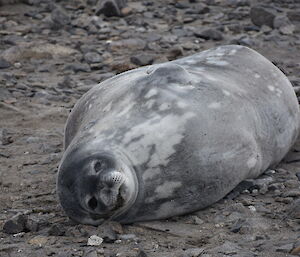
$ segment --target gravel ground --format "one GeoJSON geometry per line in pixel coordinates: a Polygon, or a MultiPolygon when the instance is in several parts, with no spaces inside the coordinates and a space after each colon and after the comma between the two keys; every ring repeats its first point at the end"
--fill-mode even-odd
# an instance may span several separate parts
{"type": "Polygon", "coordinates": [[[0,257],[49,256],[67,257],[72,256],[96,257],[105,256],[136,256],[140,257],[173,256],[197,257],[232,256],[250,257],[255,256],[300,256],[300,140],[276,169],[266,171],[259,179],[244,181],[224,199],[206,209],[192,214],[161,221],[140,223],[123,226],[115,222],[110,222],[98,227],[75,224],[67,218],[58,203],[55,186],[57,168],[62,155],[63,128],[70,110],[81,95],[96,84],[118,73],[141,66],[171,60],[223,44],[239,44],[251,47],[268,58],[287,75],[297,92],[300,88],[300,0],[253,1],[249,0],[169,0],[121,1],[111,1],[106,5],[96,0],[51,1],[47,0],[26,0],[20,1],[0,0],[0,253],[0,257]]]}

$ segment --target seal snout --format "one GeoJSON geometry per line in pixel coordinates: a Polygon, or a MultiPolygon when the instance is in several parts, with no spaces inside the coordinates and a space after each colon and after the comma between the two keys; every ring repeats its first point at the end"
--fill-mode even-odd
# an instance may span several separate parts
{"type": "Polygon", "coordinates": [[[87,199],[87,203],[86,204],[88,209],[92,212],[99,212],[103,213],[108,212],[116,208],[118,202],[122,202],[122,198],[120,190],[125,180],[124,176],[121,172],[113,170],[100,175],[100,183],[101,187],[98,192],[94,195],[87,199]]]}

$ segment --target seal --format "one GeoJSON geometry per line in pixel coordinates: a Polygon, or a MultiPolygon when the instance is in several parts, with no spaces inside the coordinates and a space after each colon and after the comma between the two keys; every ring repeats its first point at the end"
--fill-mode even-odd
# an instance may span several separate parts
{"type": "Polygon", "coordinates": [[[228,45],[215,48],[181,59],[161,64],[157,64],[136,69],[115,76],[92,88],[77,102],[68,119],[65,130],[65,151],[59,169],[57,180],[57,191],[62,207],[70,218],[81,223],[97,225],[108,219],[126,223],[166,218],[176,215],[186,214],[209,206],[222,198],[243,180],[257,177],[267,169],[279,163],[296,140],[299,129],[299,108],[297,98],[287,77],[267,59],[250,48],[234,45],[228,45]]]}

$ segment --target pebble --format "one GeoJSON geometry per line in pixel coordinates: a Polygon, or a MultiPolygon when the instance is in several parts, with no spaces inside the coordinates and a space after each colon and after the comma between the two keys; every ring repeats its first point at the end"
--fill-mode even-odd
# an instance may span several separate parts
{"type": "Polygon", "coordinates": [[[93,235],[89,237],[88,240],[87,245],[90,246],[98,246],[102,244],[103,240],[104,239],[96,235],[93,235]]]}
{"type": "Polygon", "coordinates": [[[7,129],[3,128],[1,129],[0,130],[0,145],[7,145],[12,143],[13,141],[11,137],[12,136],[9,136],[7,129]]]}
{"type": "Polygon", "coordinates": [[[143,54],[139,54],[131,57],[130,59],[132,63],[137,65],[140,66],[151,65],[153,63],[154,59],[153,55],[145,54],[141,53],[143,54]]]}
{"type": "Polygon", "coordinates": [[[195,32],[194,33],[195,36],[201,38],[208,40],[211,39],[217,41],[219,41],[223,39],[223,36],[221,32],[215,29],[206,29],[198,32],[197,31],[195,32]]]}
{"type": "Polygon", "coordinates": [[[0,69],[5,69],[11,67],[11,64],[9,62],[2,58],[0,58],[0,69]]]}
{"type": "Polygon", "coordinates": [[[85,61],[90,64],[97,63],[98,63],[102,62],[102,58],[98,53],[94,52],[89,52],[85,54],[84,57],[85,61]]]}
{"type": "Polygon", "coordinates": [[[5,222],[3,226],[3,231],[8,234],[14,234],[18,233],[23,232],[26,230],[26,226],[27,216],[23,214],[17,214],[5,222]]]}
{"type": "Polygon", "coordinates": [[[40,247],[41,247],[47,243],[48,239],[48,237],[42,236],[36,236],[34,237],[28,241],[30,243],[28,244],[34,245],[40,247]]]}
{"type": "Polygon", "coordinates": [[[274,24],[274,20],[276,16],[275,11],[269,8],[262,6],[256,5],[258,6],[253,6],[250,11],[250,16],[252,23],[260,27],[264,25],[266,25],[272,28],[273,28],[274,24]]]}
{"type": "Polygon", "coordinates": [[[75,73],[80,72],[90,72],[91,70],[90,66],[88,64],[74,63],[72,64],[70,64],[66,65],[65,70],[71,70],[75,72],[75,73]]]}
{"type": "Polygon", "coordinates": [[[51,236],[63,236],[65,233],[65,231],[64,227],[59,224],[53,224],[48,231],[48,235],[51,236]]]}
{"type": "Polygon", "coordinates": [[[70,23],[70,18],[66,11],[62,8],[60,6],[56,6],[56,8],[52,11],[51,15],[51,19],[53,23],[53,27],[56,29],[60,29],[61,27],[66,25],[70,23]]]}
{"type": "Polygon", "coordinates": [[[292,243],[287,243],[289,244],[285,244],[278,247],[277,246],[275,251],[277,252],[281,252],[288,253],[292,251],[294,244],[292,243]]]}
{"type": "Polygon", "coordinates": [[[148,255],[142,250],[140,250],[138,254],[137,253],[136,257],[147,257],[148,255]]]}
{"type": "Polygon", "coordinates": [[[137,238],[135,234],[120,234],[122,235],[118,235],[118,239],[123,240],[136,240],[137,238]]]}

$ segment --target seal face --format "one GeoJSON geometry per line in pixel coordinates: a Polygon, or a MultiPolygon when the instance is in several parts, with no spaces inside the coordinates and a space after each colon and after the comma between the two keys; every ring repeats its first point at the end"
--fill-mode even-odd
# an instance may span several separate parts
{"type": "Polygon", "coordinates": [[[59,174],[57,183],[58,187],[58,194],[62,205],[69,216],[76,221],[94,225],[101,224],[105,219],[113,218],[116,214],[121,213],[128,208],[135,199],[137,194],[135,174],[120,160],[116,160],[112,154],[106,152],[92,151],[82,145],[81,152],[73,151],[64,161],[60,167],[64,172],[59,174]],[[90,154],[83,154],[84,151],[90,154]]]}
{"type": "Polygon", "coordinates": [[[57,189],[60,201],[68,216],[81,223],[97,225],[107,219],[112,219],[124,223],[165,218],[195,211],[208,206],[222,198],[244,179],[257,177],[268,168],[274,166],[283,158],[295,141],[299,132],[300,113],[297,98],[289,81],[281,71],[265,58],[249,48],[240,46],[222,46],[171,62],[144,67],[123,73],[105,81],[90,90],[78,101],[68,119],[65,131],[65,152],[59,168],[57,183],[57,189]]]}

